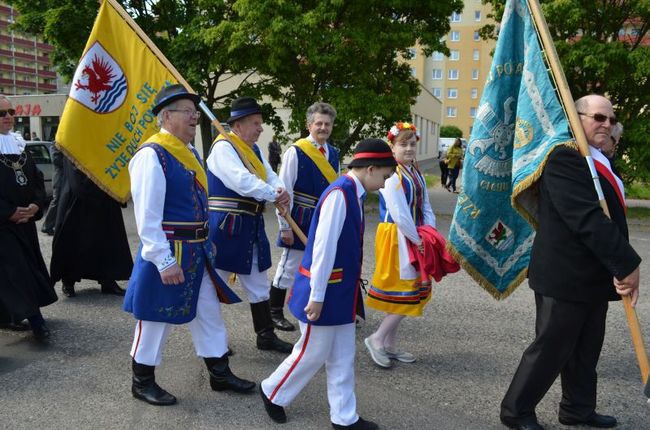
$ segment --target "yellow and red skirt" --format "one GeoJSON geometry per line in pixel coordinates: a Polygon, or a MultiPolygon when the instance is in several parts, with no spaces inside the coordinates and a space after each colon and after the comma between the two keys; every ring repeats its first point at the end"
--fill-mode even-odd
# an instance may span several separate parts
{"type": "Polygon", "coordinates": [[[375,243],[376,267],[368,293],[366,303],[369,307],[388,313],[410,316],[421,316],[424,307],[431,297],[431,278],[424,282],[420,279],[405,280],[400,278],[400,263],[397,232],[398,233],[397,225],[393,223],[380,223],[377,230],[375,243]]]}

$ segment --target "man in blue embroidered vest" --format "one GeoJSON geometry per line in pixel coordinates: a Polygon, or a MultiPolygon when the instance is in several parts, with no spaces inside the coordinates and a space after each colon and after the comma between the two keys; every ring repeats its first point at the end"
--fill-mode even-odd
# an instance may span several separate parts
{"type": "Polygon", "coordinates": [[[364,316],[360,285],[364,227],[363,201],[367,192],[377,191],[393,173],[397,164],[388,145],[380,139],[366,139],[359,143],[349,166],[351,171],[334,181],[322,194],[316,206],[310,227],[308,243],[289,300],[289,308],[299,321],[301,336],[289,357],[261,384],[261,396],[268,414],[275,422],[286,422],[286,415],[283,407],[290,404],[322,366],[326,364],[328,395],[332,426],[336,429],[377,429],[378,425],[360,418],[356,411],[356,399],[354,391],[355,323],[356,315],[364,316]]]}
{"type": "Polygon", "coordinates": [[[216,391],[231,390],[238,392],[250,392],[255,387],[255,383],[238,378],[229,370],[227,331],[221,315],[219,302],[234,303],[240,301],[215,272],[213,246],[208,240],[208,216],[207,177],[198,154],[189,142],[194,138],[199,113],[196,108],[200,100],[198,96],[190,93],[181,85],[172,85],[161,90],[156,97],[152,112],[157,115],[161,131],[150,138],[139,149],[129,164],[129,169],[136,222],[141,244],[125,297],[124,310],[133,314],[137,321],[131,355],[133,359],[132,396],[154,405],[168,405],[176,403],[176,398],[158,386],[155,381],[154,370],[160,363],[165,342],[172,324],[188,324],[198,356],[203,357],[209,371],[211,388],[216,391]]]}
{"type": "MultiPolygon", "coordinates": [[[[292,205],[291,215],[306,236],[308,232],[313,212],[322,192],[339,176],[339,150],[326,142],[331,134],[337,111],[328,103],[316,102],[307,109],[307,127],[310,133],[308,137],[297,141],[285,152],[279,176],[291,198],[292,205]]],[[[271,314],[275,327],[280,330],[291,331],[295,330],[295,326],[284,318],[283,311],[287,289],[293,285],[295,274],[304,254],[305,246],[294,234],[284,218],[278,215],[280,230],[277,245],[284,248],[270,291],[271,314]]]]}
{"type": "Polygon", "coordinates": [[[263,130],[261,108],[253,98],[243,97],[233,101],[228,122],[232,130],[228,135],[228,140],[220,134],[214,143],[207,161],[208,170],[210,222],[210,239],[217,247],[216,265],[219,275],[226,279],[232,274],[236,274],[247,293],[251,308],[258,349],[290,353],[292,344],[283,341],[276,336],[270,312],[267,270],[271,265],[270,245],[264,229],[263,210],[266,202],[287,206],[290,198],[281,181],[261,154],[256,142],[263,130]]]}

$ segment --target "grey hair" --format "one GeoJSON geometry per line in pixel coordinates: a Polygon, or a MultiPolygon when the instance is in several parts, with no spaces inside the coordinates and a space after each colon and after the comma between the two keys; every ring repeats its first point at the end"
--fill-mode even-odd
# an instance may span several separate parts
{"type": "Polygon", "coordinates": [[[589,104],[588,100],[589,96],[584,96],[574,101],[576,110],[579,112],[583,112],[587,110],[589,104]]]}
{"type": "Polygon", "coordinates": [[[617,142],[618,142],[623,132],[623,125],[619,122],[617,122],[615,126],[612,127],[611,132],[611,137],[617,142]]]}
{"type": "Polygon", "coordinates": [[[331,105],[327,103],[321,102],[316,102],[310,106],[307,110],[306,116],[307,124],[313,123],[314,119],[314,115],[317,113],[327,115],[329,115],[333,123],[337,115],[335,108],[331,105]]]}
{"type": "Polygon", "coordinates": [[[176,108],[177,107],[176,102],[173,102],[163,107],[158,113],[156,118],[157,120],[157,126],[161,128],[163,121],[163,115],[165,111],[171,110],[176,108]]]}

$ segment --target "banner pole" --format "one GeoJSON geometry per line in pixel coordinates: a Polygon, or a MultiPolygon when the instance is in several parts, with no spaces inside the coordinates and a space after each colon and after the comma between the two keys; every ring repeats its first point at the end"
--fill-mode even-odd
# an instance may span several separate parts
{"type": "MultiPolygon", "coordinates": [[[[606,215],[611,217],[603,194],[593,160],[590,155],[588,143],[579,117],[564,73],[540,5],[539,0],[526,0],[549,64],[566,113],[580,152],[587,160],[598,196],[600,205],[606,215]]],[[[643,384],[650,384],[650,366],[638,318],[635,310],[631,303],[630,295],[622,296],[627,320],[640,369],[643,384]]]]}

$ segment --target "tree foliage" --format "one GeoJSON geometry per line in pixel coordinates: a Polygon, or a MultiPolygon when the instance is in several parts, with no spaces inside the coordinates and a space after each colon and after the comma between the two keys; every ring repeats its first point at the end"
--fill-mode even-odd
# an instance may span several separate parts
{"type": "MultiPolygon", "coordinates": [[[[331,103],[339,111],[333,136],[345,154],[357,140],[368,135],[383,134],[392,122],[410,118],[410,109],[420,91],[419,84],[404,61],[413,55],[411,48],[418,43],[425,55],[435,51],[448,52],[441,39],[449,30],[449,16],[463,7],[461,0],[418,1],[370,0],[325,0],[321,1],[257,0],[118,0],[207,103],[223,118],[229,113],[223,108],[237,95],[266,96],[291,110],[290,132],[304,132],[306,108],[319,99],[331,103]],[[225,94],[217,88],[232,77],[248,77],[231,92],[225,94]]],[[[41,36],[55,47],[52,60],[63,77],[70,78],[81,55],[98,8],[97,0],[8,0],[21,14],[16,25],[23,31],[41,36]]],[[[268,104],[265,109],[278,135],[282,136],[282,125],[268,104]]]]}
{"type": "MultiPolygon", "coordinates": [[[[648,32],[650,21],[650,3],[646,0],[604,0],[596,2],[585,0],[541,0],[542,8],[572,94],[575,99],[590,93],[602,94],[608,97],[614,105],[616,114],[625,127],[618,153],[622,160],[618,165],[626,181],[641,180],[650,181],[650,36],[648,32]]],[[[504,0],[483,0],[494,6],[494,17],[499,22],[503,12],[504,0]]],[[[484,35],[494,37],[495,27],[487,26],[483,30],[484,35]]]]}
{"type": "Polygon", "coordinates": [[[457,138],[462,138],[463,134],[462,130],[458,127],[453,125],[444,125],[440,127],[440,137],[457,138]]]}

